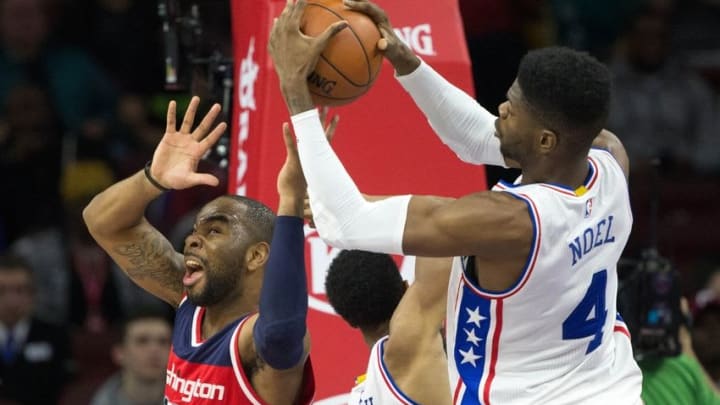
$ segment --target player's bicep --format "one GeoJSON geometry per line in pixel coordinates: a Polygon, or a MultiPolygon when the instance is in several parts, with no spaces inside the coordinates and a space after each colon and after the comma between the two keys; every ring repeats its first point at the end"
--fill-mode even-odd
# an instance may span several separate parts
{"type": "Polygon", "coordinates": [[[183,272],[183,256],[175,250],[169,241],[158,231],[148,223],[144,223],[126,232],[110,238],[96,238],[97,242],[103,247],[117,264],[130,278],[135,283],[150,293],[176,307],[181,301],[184,290],[182,282],[183,272]]]}
{"type": "Polygon", "coordinates": [[[532,225],[526,204],[506,193],[498,192],[481,192],[466,196],[456,200],[441,200],[425,197],[413,197],[410,202],[403,240],[403,250],[405,254],[433,257],[467,256],[480,255],[491,257],[502,257],[516,254],[517,249],[527,245],[530,238],[532,225]]]}

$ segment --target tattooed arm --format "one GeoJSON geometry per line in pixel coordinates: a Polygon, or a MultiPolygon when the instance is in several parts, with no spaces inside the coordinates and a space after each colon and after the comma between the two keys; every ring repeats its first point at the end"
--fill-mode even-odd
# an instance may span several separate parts
{"type": "Polygon", "coordinates": [[[172,101],[168,108],[166,132],[155,151],[151,165],[146,172],[141,171],[132,176],[113,185],[96,196],[83,211],[83,217],[91,234],[99,244],[129,276],[133,281],[146,290],[174,306],[179,305],[183,292],[182,278],[184,271],[183,255],[175,251],[170,242],[144,218],[144,213],[148,204],[168,189],[183,189],[202,184],[216,186],[219,181],[213,175],[196,173],[198,162],[203,155],[219,138],[225,129],[225,124],[221,123],[210,131],[212,125],[221,110],[218,104],[214,105],[195,130],[191,131],[199,100],[195,97],[190,103],[179,132],[175,124],[176,106],[172,101]]]}
{"type": "Polygon", "coordinates": [[[184,267],[182,255],[174,250],[170,242],[144,218],[144,212],[148,204],[162,193],[148,181],[142,171],[134,175],[112,186],[96,196],[84,210],[83,215],[90,232],[97,242],[114,260],[136,284],[174,306],[179,305],[183,292],[182,278],[184,267]]]}

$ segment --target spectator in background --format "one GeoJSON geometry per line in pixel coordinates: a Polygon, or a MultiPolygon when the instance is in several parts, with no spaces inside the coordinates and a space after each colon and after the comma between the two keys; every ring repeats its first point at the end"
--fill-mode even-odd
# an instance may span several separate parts
{"type": "Polygon", "coordinates": [[[82,50],[61,45],[52,41],[52,28],[50,21],[47,0],[3,0],[0,4],[0,105],[6,99],[11,89],[19,83],[30,81],[41,83],[47,87],[53,103],[58,109],[63,128],[77,139],[78,154],[109,154],[112,144],[106,137],[107,122],[113,113],[114,91],[110,82],[105,75],[82,50]]]}
{"type": "Polygon", "coordinates": [[[27,260],[34,270],[37,292],[36,304],[36,315],[47,322],[62,323],[67,319],[68,276],[67,261],[61,228],[62,206],[59,189],[61,166],[61,146],[62,130],[58,114],[47,90],[40,84],[25,83],[13,87],[3,101],[0,117],[2,130],[0,134],[0,182],[4,196],[0,201],[0,220],[5,228],[8,249],[27,260]]]}
{"type": "Polygon", "coordinates": [[[149,294],[128,279],[91,237],[82,219],[82,210],[89,203],[93,196],[111,185],[115,180],[112,170],[105,162],[94,160],[86,160],[70,164],[64,170],[61,186],[65,209],[65,235],[72,277],[72,292],[70,296],[71,310],[70,319],[74,324],[82,325],[85,332],[96,333],[108,332],[108,325],[123,318],[138,306],[152,308],[158,311],[169,311],[170,307],[160,300],[149,294]]]}
{"type": "Polygon", "coordinates": [[[613,45],[632,15],[648,0],[611,0],[597,1],[575,0],[550,0],[557,27],[558,44],[589,52],[601,60],[608,60],[613,45]]]}
{"type": "Polygon", "coordinates": [[[10,243],[22,235],[44,228],[48,225],[58,225],[62,210],[60,201],[59,186],[61,163],[61,123],[46,88],[39,84],[26,83],[11,88],[0,106],[0,181],[3,186],[3,198],[0,202],[0,219],[6,226],[10,243]]]}
{"type": "Polygon", "coordinates": [[[715,383],[716,387],[720,386],[720,343],[720,308],[720,303],[713,303],[708,305],[696,313],[694,320],[692,340],[697,357],[707,371],[711,378],[715,383]]]}
{"type": "Polygon", "coordinates": [[[623,141],[633,163],[633,172],[641,174],[649,168],[653,158],[660,158],[664,172],[670,171],[682,176],[691,171],[703,173],[716,172],[720,169],[720,139],[716,125],[713,93],[707,84],[670,52],[670,9],[656,5],[652,1],[631,23],[620,44],[619,51],[611,66],[614,76],[615,102],[612,107],[608,124],[609,129],[623,135],[623,141]]]}
{"type": "Polygon", "coordinates": [[[28,264],[18,258],[3,255],[0,259],[0,343],[2,350],[0,358],[0,400],[16,401],[21,404],[56,404],[69,373],[70,365],[69,339],[63,328],[43,322],[32,315],[35,291],[32,272],[28,264]]]}
{"type": "Polygon", "coordinates": [[[114,361],[121,369],[104,383],[96,392],[90,404],[95,405],[157,405],[162,403],[166,376],[166,368],[171,342],[172,326],[166,315],[152,310],[138,310],[123,321],[117,341],[112,349],[112,356],[114,361]]]}
{"type": "MultiPolygon", "coordinates": [[[[643,373],[643,383],[642,398],[645,405],[670,405],[685,404],[720,405],[720,392],[696,357],[692,344],[691,332],[688,325],[679,325],[679,342],[682,350],[679,355],[672,357],[647,357],[638,362],[643,373]]],[[[690,312],[687,299],[681,298],[681,311],[686,319],[690,319],[690,312]]]]}
{"type": "Polygon", "coordinates": [[[158,2],[139,0],[85,0],[78,3],[93,3],[83,5],[87,14],[85,39],[89,42],[89,50],[108,73],[118,88],[136,93],[146,93],[160,89],[163,82],[164,60],[160,52],[162,45],[160,41],[160,20],[158,16],[158,2]]]}
{"type": "Polygon", "coordinates": [[[694,310],[700,311],[705,307],[711,304],[720,304],[720,268],[716,268],[710,275],[704,287],[699,291],[697,293],[694,300],[694,310]]]}

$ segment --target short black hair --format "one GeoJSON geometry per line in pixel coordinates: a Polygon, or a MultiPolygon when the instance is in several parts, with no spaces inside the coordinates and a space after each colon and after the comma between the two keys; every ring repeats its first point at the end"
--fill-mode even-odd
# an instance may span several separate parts
{"type": "Polygon", "coordinates": [[[549,47],[531,51],[522,58],[519,68],[517,79],[525,99],[539,120],[553,130],[569,135],[568,140],[579,146],[588,147],[605,125],[609,114],[611,97],[611,75],[607,67],[588,54],[563,47],[549,47]]]}
{"type": "Polygon", "coordinates": [[[123,344],[127,338],[127,335],[129,327],[136,322],[144,320],[160,320],[165,322],[172,330],[173,326],[172,315],[172,311],[149,306],[140,306],[131,309],[127,312],[118,325],[116,325],[114,332],[114,340],[116,344],[123,344]]]}
{"type": "Polygon", "coordinates": [[[224,197],[233,199],[247,208],[243,215],[243,220],[252,228],[253,234],[257,237],[257,241],[271,242],[276,214],[266,205],[256,200],[244,196],[236,195],[225,195],[224,197]]]}
{"type": "Polygon", "coordinates": [[[390,320],[405,290],[405,286],[396,264],[390,255],[356,250],[346,250],[340,252],[330,265],[325,283],[326,294],[335,311],[354,328],[375,327],[390,320]]]}
{"type": "Polygon", "coordinates": [[[20,271],[24,272],[30,275],[30,277],[34,279],[34,273],[33,269],[28,261],[21,257],[13,254],[2,254],[0,257],[0,272],[20,271]]]}

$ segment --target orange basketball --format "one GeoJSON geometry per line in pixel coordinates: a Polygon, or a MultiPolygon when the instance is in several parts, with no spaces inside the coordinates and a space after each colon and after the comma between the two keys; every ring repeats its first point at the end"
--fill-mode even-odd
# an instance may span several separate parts
{"type": "Polygon", "coordinates": [[[301,30],[308,36],[319,36],[329,25],[345,19],[350,25],[338,33],[331,39],[321,56],[315,69],[308,78],[308,85],[314,101],[317,105],[337,106],[349,103],[367,92],[374,82],[382,66],[382,56],[377,49],[377,43],[381,36],[377,27],[369,17],[361,13],[345,9],[342,0],[313,0],[308,2],[301,22],[301,30]]]}

